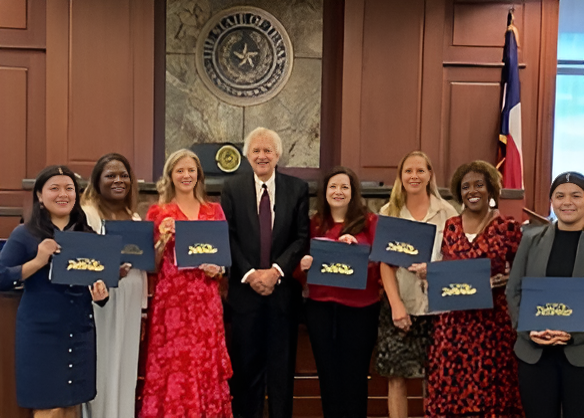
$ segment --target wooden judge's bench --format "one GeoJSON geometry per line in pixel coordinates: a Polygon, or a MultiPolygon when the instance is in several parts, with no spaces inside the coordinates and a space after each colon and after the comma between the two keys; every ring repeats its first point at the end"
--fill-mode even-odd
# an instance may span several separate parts
{"type": "MultiPolygon", "coordinates": [[[[0,292],[0,418],[31,418],[31,412],[18,407],[16,403],[14,359],[14,343],[17,308],[22,294],[20,291],[0,292]]],[[[294,392],[294,417],[313,418],[322,417],[318,377],[306,326],[301,322],[299,327],[297,359],[294,392]]],[[[388,417],[387,400],[387,380],[377,375],[372,367],[370,367],[368,417],[388,417]]],[[[524,204],[523,191],[513,190],[503,190],[500,209],[503,214],[521,221],[524,217],[522,211],[524,204]]],[[[375,212],[388,200],[391,188],[373,182],[362,182],[362,192],[368,206],[375,212]]],[[[423,386],[422,379],[413,379],[408,382],[408,401],[410,417],[423,417],[423,386]]],[[[157,200],[157,196],[154,183],[140,183],[140,199],[138,211],[141,216],[145,215],[149,206],[157,200]]],[[[212,200],[218,200],[222,184],[220,180],[206,179],[207,190],[212,200]]],[[[316,184],[310,183],[311,208],[315,207],[316,184]]],[[[137,392],[139,397],[142,381],[143,359],[141,359],[137,392]]],[[[25,180],[22,188],[32,189],[32,180],[25,180]]],[[[447,199],[451,198],[449,191],[441,188],[441,194],[447,199]]],[[[227,337],[229,340],[229,320],[226,324],[227,337]]],[[[24,212],[26,218],[27,208],[24,212]]]]}
{"type": "Polygon", "coordinates": [[[0,292],[0,418],[28,418],[32,416],[31,411],[18,407],[16,400],[15,371],[14,364],[14,359],[15,349],[14,345],[16,322],[16,314],[19,302],[22,295],[22,291],[11,291],[7,292],[0,292]]]}

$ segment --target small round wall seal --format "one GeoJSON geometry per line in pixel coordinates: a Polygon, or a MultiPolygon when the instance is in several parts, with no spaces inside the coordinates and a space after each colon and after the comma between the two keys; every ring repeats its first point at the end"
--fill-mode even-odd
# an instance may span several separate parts
{"type": "Polygon", "coordinates": [[[217,165],[220,170],[224,172],[229,173],[236,171],[239,167],[241,163],[242,156],[238,149],[234,145],[226,144],[219,148],[216,153],[215,158],[217,165]]]}
{"type": "Polygon", "coordinates": [[[196,63],[198,72],[203,82],[217,97],[228,103],[241,106],[255,105],[266,101],[275,96],[285,85],[291,73],[293,61],[293,51],[290,39],[283,26],[273,15],[260,8],[245,6],[226,9],[216,14],[205,24],[198,38],[196,63]]]}

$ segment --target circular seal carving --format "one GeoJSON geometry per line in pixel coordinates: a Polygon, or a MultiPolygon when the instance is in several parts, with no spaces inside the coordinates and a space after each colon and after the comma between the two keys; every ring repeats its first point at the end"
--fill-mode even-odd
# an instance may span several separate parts
{"type": "Polygon", "coordinates": [[[217,97],[228,103],[241,106],[253,105],[265,102],[276,95],[285,85],[291,73],[293,62],[293,51],[291,41],[282,24],[270,13],[256,7],[243,6],[226,9],[216,14],[203,27],[197,42],[197,57],[196,62],[197,70],[203,82],[217,97]]]}
{"type": "Polygon", "coordinates": [[[242,158],[240,152],[235,146],[227,144],[219,148],[215,156],[216,161],[219,169],[224,172],[229,173],[236,171],[239,167],[241,163],[242,158]]]}

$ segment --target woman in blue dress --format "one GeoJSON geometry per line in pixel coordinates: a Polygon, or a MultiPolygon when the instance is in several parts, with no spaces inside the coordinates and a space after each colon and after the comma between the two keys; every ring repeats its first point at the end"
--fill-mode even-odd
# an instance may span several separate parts
{"type": "Polygon", "coordinates": [[[17,401],[21,407],[33,409],[34,418],[73,418],[79,416],[79,405],[94,398],[96,393],[95,373],[96,361],[95,330],[92,305],[92,300],[104,304],[109,294],[102,281],[96,282],[90,290],[84,286],[75,286],[52,284],[49,279],[50,257],[60,248],[53,238],[55,230],[92,232],[87,223],[79,202],[79,189],[73,172],[64,166],[50,166],[41,171],[37,177],[33,191],[33,207],[30,220],[13,231],[0,255],[0,287],[9,283],[24,282],[24,291],[17,313],[16,336],[16,373],[17,401]]]}

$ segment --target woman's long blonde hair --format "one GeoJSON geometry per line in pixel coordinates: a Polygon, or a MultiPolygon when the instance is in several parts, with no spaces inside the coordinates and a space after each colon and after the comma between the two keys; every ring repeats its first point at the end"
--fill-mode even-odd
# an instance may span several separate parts
{"type": "Polygon", "coordinates": [[[185,157],[189,157],[194,160],[197,168],[197,182],[194,189],[194,197],[202,204],[207,204],[207,199],[204,181],[204,172],[203,172],[200,160],[194,152],[188,149],[180,149],[180,150],[173,152],[167,159],[164,166],[162,175],[156,186],[159,196],[159,204],[166,204],[171,202],[174,198],[176,194],[175,187],[172,180],[172,172],[178,161],[185,157]]]}
{"type": "Polygon", "coordinates": [[[401,179],[402,177],[402,173],[406,160],[411,157],[422,157],[426,161],[427,169],[431,173],[431,177],[427,185],[426,189],[428,196],[434,195],[436,197],[441,200],[442,199],[439,193],[433,168],[430,158],[424,153],[424,152],[415,150],[403,157],[399,164],[396,177],[388,204],[384,206],[380,212],[380,214],[390,216],[399,217],[401,210],[406,202],[407,195],[401,179]]]}

